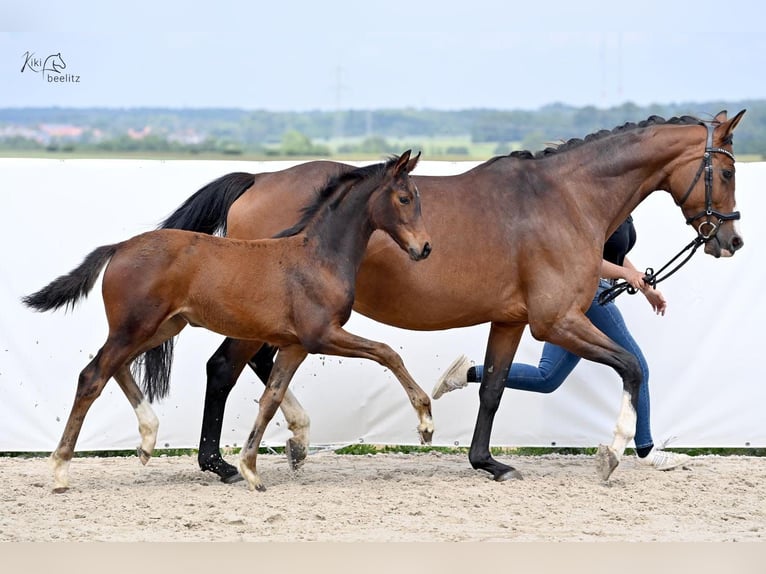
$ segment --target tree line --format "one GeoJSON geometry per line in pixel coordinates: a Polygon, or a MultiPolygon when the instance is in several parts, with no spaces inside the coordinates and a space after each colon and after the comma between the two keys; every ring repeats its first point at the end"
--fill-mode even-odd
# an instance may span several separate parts
{"type": "Polygon", "coordinates": [[[749,110],[736,135],[736,153],[766,156],[766,100],[723,101],[641,105],[629,103],[609,108],[577,107],[560,104],[550,104],[535,110],[474,109],[447,111],[428,109],[397,109],[279,112],[235,109],[103,108],[0,108],[0,148],[70,147],[111,151],[123,150],[252,153],[295,155],[329,155],[331,150],[321,142],[334,141],[346,142],[336,149],[343,152],[386,153],[397,151],[386,140],[469,136],[472,143],[494,142],[499,150],[518,148],[536,150],[547,142],[561,141],[658,115],[666,118],[688,114],[706,120],[724,108],[733,114],[744,108],[749,110]],[[49,126],[79,126],[79,136],[61,136],[49,126]]]}

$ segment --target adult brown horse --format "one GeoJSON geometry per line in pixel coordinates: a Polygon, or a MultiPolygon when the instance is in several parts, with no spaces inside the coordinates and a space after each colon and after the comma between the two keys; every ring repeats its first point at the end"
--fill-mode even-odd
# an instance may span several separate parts
{"type": "Polygon", "coordinates": [[[399,355],[386,345],[352,335],[341,328],[351,314],[356,273],[374,229],[384,230],[413,261],[427,258],[431,246],[421,218],[420,195],[409,175],[420,157],[411,158],[409,151],[387,162],[344,172],[331,179],[297,223],[273,239],[246,241],[170,229],[144,233],[124,242],[97,248],[74,270],[22,301],[40,312],[73,305],[90,291],[105,265],[102,292],[109,325],[108,339],[80,375],[75,401],[57,449],[52,454],[56,493],[68,488],[68,468],[86,413],[109,379],[114,377],[136,411],[142,440],[139,455],[145,465],[156,443],[158,421],[131,375],[130,364],[147,351],[155,357],[145,366],[151,382],[143,381],[150,394],[167,387],[173,347],[166,344],[188,324],[204,327],[230,337],[268,342],[280,349],[259,405],[258,415],[240,458],[240,469],[252,489],[265,490],[256,469],[256,459],[263,434],[296,370],[310,352],[373,359],[391,370],[398,377],[418,415],[421,441],[430,442],[433,431],[430,400],[407,372],[399,355]]]}
{"type": "MultiPolygon", "coordinates": [[[[686,116],[666,121],[654,115],[645,121],[595,133],[537,153],[517,152],[490,160],[462,174],[448,177],[415,176],[435,246],[434,255],[421,265],[407,264],[385,236],[373,236],[358,275],[354,310],[380,322],[412,330],[438,330],[491,322],[485,361],[485,376],[479,390],[480,407],[469,454],[471,466],[488,471],[498,481],[518,475],[513,468],[491,458],[489,445],[492,423],[504,389],[503,383],[526,324],[537,339],[549,341],[587,359],[612,366],[623,379],[624,399],[611,447],[597,457],[602,478],[608,478],[633,435],[640,368],[636,358],[596,329],[584,315],[597,286],[604,241],[640,202],[656,189],[668,191],[705,244],[705,252],[716,257],[731,255],[744,244],[734,226],[735,190],[732,135],[745,110],[728,120],[725,110],[709,122],[686,116]]],[[[308,184],[353,168],[347,165],[316,160],[274,173],[226,175],[202,188],[165,221],[163,226],[208,232],[226,231],[230,237],[251,238],[268,236],[295,218],[308,184]]],[[[225,399],[248,361],[262,379],[268,373],[272,351],[249,342],[226,340],[208,363],[208,381],[199,456],[200,468],[214,471],[225,480],[236,480],[236,470],[220,457],[219,444],[225,399]]],[[[308,441],[308,417],[294,398],[288,394],[282,408],[294,436],[287,443],[292,465],[305,458],[308,441]]]]}

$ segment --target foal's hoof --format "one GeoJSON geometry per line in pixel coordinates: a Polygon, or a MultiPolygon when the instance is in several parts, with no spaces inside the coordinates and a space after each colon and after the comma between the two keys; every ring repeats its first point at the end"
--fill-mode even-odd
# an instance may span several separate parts
{"type": "Polygon", "coordinates": [[[147,464],[151,458],[151,453],[148,452],[139,446],[136,451],[136,453],[140,460],[143,465],[147,464]]]}
{"type": "Polygon", "coordinates": [[[607,481],[619,464],[619,460],[614,450],[605,445],[599,445],[596,455],[597,469],[599,475],[603,481],[607,481]]]}
{"type": "Polygon", "coordinates": [[[301,468],[307,456],[307,450],[305,446],[292,438],[289,438],[286,443],[285,453],[287,457],[289,465],[292,471],[296,471],[301,468]]]}
{"type": "Polygon", "coordinates": [[[66,493],[69,489],[69,487],[55,487],[57,488],[53,488],[52,491],[55,494],[61,494],[66,493]]]}
{"type": "Polygon", "coordinates": [[[427,431],[420,431],[420,437],[422,446],[423,445],[429,446],[432,443],[433,431],[429,431],[425,430],[427,431]]]}
{"type": "Polygon", "coordinates": [[[494,477],[494,480],[498,482],[503,482],[513,480],[523,480],[523,477],[521,473],[515,469],[512,468],[494,477]]]}

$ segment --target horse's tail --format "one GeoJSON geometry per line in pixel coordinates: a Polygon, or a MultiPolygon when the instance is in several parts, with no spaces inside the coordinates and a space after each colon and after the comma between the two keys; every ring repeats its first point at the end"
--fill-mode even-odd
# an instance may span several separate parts
{"type": "Polygon", "coordinates": [[[255,175],[250,173],[235,172],[223,176],[209,183],[197,191],[160,224],[159,228],[168,228],[195,231],[212,235],[218,233],[225,235],[227,214],[231,206],[255,181],[255,175]]]}
{"type": "Polygon", "coordinates": [[[22,302],[27,306],[37,311],[43,311],[56,310],[64,305],[67,309],[73,308],[78,301],[87,296],[92,289],[102,269],[117,251],[119,244],[113,244],[99,247],[90,253],[79,266],[66,275],[60,276],[38,292],[22,297],[22,302]]]}
{"type": "Polygon", "coordinates": [[[174,349],[175,337],[171,337],[161,344],[147,351],[133,362],[131,367],[134,377],[139,380],[143,391],[151,404],[157,399],[162,399],[168,396],[170,388],[170,376],[174,349]]]}

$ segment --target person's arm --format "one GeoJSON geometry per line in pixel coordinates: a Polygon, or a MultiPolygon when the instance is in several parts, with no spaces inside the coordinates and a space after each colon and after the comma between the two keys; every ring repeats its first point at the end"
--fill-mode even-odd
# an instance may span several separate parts
{"type": "Polygon", "coordinates": [[[623,262],[622,266],[617,265],[606,260],[602,260],[601,276],[608,279],[623,279],[636,289],[642,292],[656,313],[660,315],[664,315],[667,307],[667,303],[661,292],[643,281],[644,273],[637,270],[630,260],[626,257],[623,262]]]}

